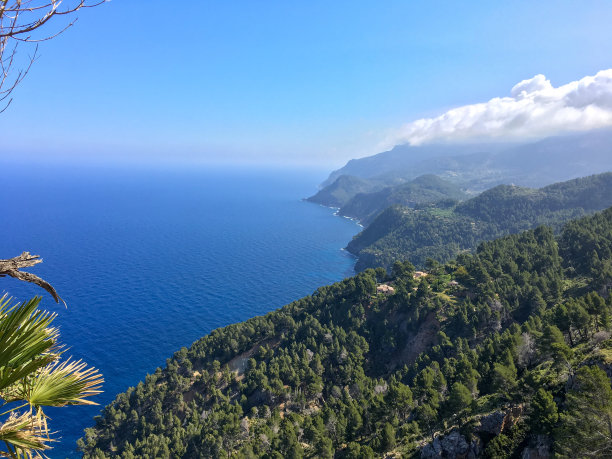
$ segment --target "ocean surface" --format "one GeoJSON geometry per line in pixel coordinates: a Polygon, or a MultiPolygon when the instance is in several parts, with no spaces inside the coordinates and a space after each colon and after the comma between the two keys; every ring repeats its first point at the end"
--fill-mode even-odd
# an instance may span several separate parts
{"type": "Polygon", "coordinates": [[[205,168],[178,168],[82,167],[0,164],[2,178],[0,258],[9,258],[26,251],[43,256],[44,262],[29,270],[51,283],[68,304],[58,306],[43,289],[8,278],[0,278],[0,290],[21,301],[41,294],[43,308],[57,312],[62,342],[70,347],[68,354],[100,369],[105,378],[104,393],[95,398],[100,407],[80,406],[49,410],[51,428],[61,440],[48,454],[51,458],[78,457],[76,441],[104,405],[165,362],[175,351],[219,327],[260,315],[313,292],[319,286],[340,280],[353,274],[354,258],[342,249],[360,228],[352,221],[334,216],[332,210],[300,200],[316,191],[316,185],[326,177],[323,171],[205,168]]]}

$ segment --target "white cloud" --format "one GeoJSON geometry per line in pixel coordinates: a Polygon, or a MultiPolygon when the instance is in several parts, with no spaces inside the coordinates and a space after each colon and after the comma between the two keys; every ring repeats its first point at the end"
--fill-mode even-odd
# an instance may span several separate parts
{"type": "Polygon", "coordinates": [[[542,74],[520,82],[512,88],[510,97],[493,98],[487,102],[463,106],[450,110],[435,118],[424,118],[408,123],[392,134],[388,140],[390,145],[409,143],[415,145],[436,141],[443,142],[453,142],[487,140],[510,140],[531,139],[571,131],[582,131],[612,126],[612,68],[555,88],[542,74]]]}

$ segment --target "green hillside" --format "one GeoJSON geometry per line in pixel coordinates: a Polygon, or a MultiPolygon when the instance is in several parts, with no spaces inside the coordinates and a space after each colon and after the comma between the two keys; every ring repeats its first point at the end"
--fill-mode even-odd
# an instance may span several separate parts
{"type": "Polygon", "coordinates": [[[612,209],[567,224],[557,238],[548,226],[481,244],[473,255],[463,254],[445,265],[431,263],[428,275],[417,277],[411,264],[397,262],[389,275],[383,269],[369,270],[318,291],[267,315],[219,329],[177,353],[145,381],[117,397],[79,443],[85,457],[223,457],[246,458],[490,457],[501,458],[555,452],[560,457],[610,457],[612,453],[612,390],[607,372],[612,372],[611,306],[612,268],[612,209]],[[394,292],[376,293],[380,284],[392,286],[394,292]]]}
{"type": "Polygon", "coordinates": [[[376,182],[354,176],[342,175],[332,184],[324,188],[313,196],[306,200],[330,207],[340,207],[344,205],[354,196],[360,193],[368,193],[379,189],[383,186],[376,182]]]}
{"type": "Polygon", "coordinates": [[[389,266],[396,260],[408,259],[417,266],[424,266],[428,257],[445,262],[464,251],[473,250],[480,242],[546,224],[558,230],[563,223],[571,219],[600,210],[612,205],[612,172],[558,183],[538,189],[501,185],[486,191],[475,197],[461,203],[443,202],[427,206],[423,205],[414,208],[394,207],[385,210],[348,244],[347,249],[359,257],[356,267],[357,271],[378,266],[389,266]]]}
{"type": "Polygon", "coordinates": [[[469,196],[458,186],[434,175],[423,175],[410,182],[392,187],[387,187],[377,192],[357,194],[338,210],[340,215],[356,218],[366,225],[370,223],[379,213],[390,206],[397,205],[412,207],[422,204],[431,203],[447,199],[460,201],[465,199],[469,196]]]}

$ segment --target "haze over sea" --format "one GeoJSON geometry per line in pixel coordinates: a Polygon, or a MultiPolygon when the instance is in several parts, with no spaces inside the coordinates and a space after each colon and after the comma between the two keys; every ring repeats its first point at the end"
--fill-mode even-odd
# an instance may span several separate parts
{"type": "Polygon", "coordinates": [[[59,429],[61,440],[48,455],[53,458],[77,456],[74,444],[102,407],[114,399],[116,394],[138,383],[176,351],[218,327],[260,315],[313,292],[318,287],[352,275],[354,259],[341,249],[360,229],[354,222],[333,216],[332,210],[302,201],[325,176],[322,171],[203,168],[135,169],[116,167],[73,167],[2,164],[3,197],[0,212],[3,218],[0,257],[9,258],[25,251],[41,255],[45,262],[29,270],[52,283],[69,306],[56,305],[47,293],[35,286],[3,277],[0,290],[21,301],[40,294],[44,308],[59,313],[55,324],[60,326],[61,341],[71,347],[67,353],[100,369],[105,378],[104,393],[94,399],[102,406],[94,407],[77,406],[50,411],[53,429],[59,429]]]}

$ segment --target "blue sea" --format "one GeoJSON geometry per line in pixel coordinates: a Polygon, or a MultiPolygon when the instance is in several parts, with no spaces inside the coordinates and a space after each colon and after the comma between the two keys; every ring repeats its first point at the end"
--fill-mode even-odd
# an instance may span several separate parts
{"type": "Polygon", "coordinates": [[[354,259],[342,249],[360,229],[355,222],[334,216],[332,210],[300,200],[316,191],[316,185],[326,177],[323,171],[248,168],[166,167],[141,167],[17,165],[0,163],[2,179],[0,258],[9,258],[26,251],[43,256],[44,262],[29,270],[53,284],[68,306],[57,305],[43,289],[8,278],[0,278],[0,290],[20,300],[42,294],[42,307],[57,312],[62,342],[71,348],[67,353],[100,369],[105,378],[104,393],[95,398],[100,407],[79,406],[50,410],[50,426],[61,440],[48,455],[52,458],[77,457],[76,441],[104,405],[165,362],[175,351],[219,327],[260,315],[313,292],[319,286],[340,280],[353,274],[354,259]]]}

